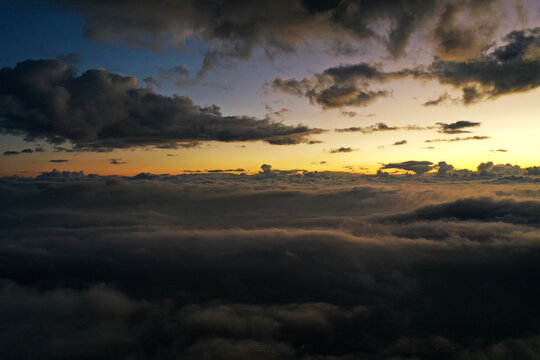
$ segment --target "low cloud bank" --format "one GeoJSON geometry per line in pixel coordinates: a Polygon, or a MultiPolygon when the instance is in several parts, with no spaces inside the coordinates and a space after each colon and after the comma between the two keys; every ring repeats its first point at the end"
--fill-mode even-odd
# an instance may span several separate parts
{"type": "Polygon", "coordinates": [[[497,165],[487,163],[473,176],[454,179],[449,164],[432,164],[446,175],[363,175],[327,172],[279,171],[266,164],[258,175],[223,173],[172,175],[139,174],[133,177],[86,175],[81,172],[47,172],[35,178],[6,177],[0,179],[0,197],[5,201],[0,213],[0,317],[4,325],[0,331],[0,352],[7,358],[86,359],[113,357],[121,359],[236,359],[240,358],[321,359],[421,359],[444,358],[456,359],[529,358],[540,351],[540,291],[536,287],[540,252],[540,195],[534,175],[492,175],[497,165]]]}

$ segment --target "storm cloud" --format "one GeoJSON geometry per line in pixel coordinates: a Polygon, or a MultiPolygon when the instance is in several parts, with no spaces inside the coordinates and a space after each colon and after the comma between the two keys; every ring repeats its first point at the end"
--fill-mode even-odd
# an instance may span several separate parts
{"type": "Polygon", "coordinates": [[[19,63],[13,68],[0,69],[0,130],[5,133],[24,136],[27,141],[46,139],[49,143],[58,144],[68,141],[74,145],[74,150],[93,151],[105,151],[117,148],[128,148],[150,146],[165,148],[176,148],[204,141],[264,141],[271,144],[295,144],[309,142],[308,136],[322,131],[301,125],[289,126],[267,119],[259,119],[247,116],[222,116],[219,106],[199,107],[189,97],[177,95],[170,97],[158,94],[147,88],[138,87],[136,78],[108,72],[102,69],[90,69],[79,75],[74,67],[59,59],[47,60],[28,60],[19,63]]]}

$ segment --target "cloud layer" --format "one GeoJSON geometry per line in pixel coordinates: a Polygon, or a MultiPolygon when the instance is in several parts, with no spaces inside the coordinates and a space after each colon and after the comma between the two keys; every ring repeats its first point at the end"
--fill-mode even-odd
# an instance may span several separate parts
{"type": "Polygon", "coordinates": [[[515,356],[533,359],[540,349],[540,317],[537,281],[540,231],[538,175],[529,175],[528,183],[517,177],[506,180],[492,173],[495,164],[481,166],[488,174],[456,180],[442,176],[362,176],[344,173],[281,172],[266,164],[260,174],[250,176],[219,173],[170,176],[142,174],[132,177],[101,176],[55,171],[32,178],[0,178],[0,193],[5,205],[0,210],[0,317],[4,326],[0,330],[0,351],[6,358],[85,359],[111,357],[122,359],[236,359],[240,358],[321,359],[405,359],[409,358],[494,359],[515,356]]]}

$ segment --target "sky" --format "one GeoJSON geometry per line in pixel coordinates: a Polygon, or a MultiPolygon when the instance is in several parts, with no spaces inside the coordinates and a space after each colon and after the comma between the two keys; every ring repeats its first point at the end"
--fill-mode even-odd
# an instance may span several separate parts
{"type": "Polygon", "coordinates": [[[0,1],[0,265],[0,355],[2,359],[255,360],[540,360],[540,145],[540,2],[536,0],[86,0],[0,1]]]}
{"type": "Polygon", "coordinates": [[[33,176],[54,169],[101,174],[135,175],[141,172],[178,174],[183,172],[242,168],[248,173],[256,173],[264,162],[276,168],[374,173],[385,164],[413,161],[445,162],[473,171],[480,162],[510,163],[526,167],[537,165],[540,149],[536,142],[540,127],[538,119],[540,22],[537,1],[398,1],[386,3],[345,1],[284,1],[261,3],[216,1],[202,2],[162,1],[154,5],[144,1],[134,4],[124,1],[5,1],[1,2],[2,77],[0,125],[1,175],[33,176]],[[464,126],[448,134],[441,124],[459,123],[464,126]]]}

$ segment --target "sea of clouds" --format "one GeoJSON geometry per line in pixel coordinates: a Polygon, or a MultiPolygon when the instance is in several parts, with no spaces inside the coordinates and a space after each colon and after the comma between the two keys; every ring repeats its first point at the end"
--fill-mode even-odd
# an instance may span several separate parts
{"type": "Polygon", "coordinates": [[[132,177],[86,175],[82,173],[52,171],[33,178],[9,177],[0,178],[0,324],[0,352],[5,359],[426,359],[540,359],[540,177],[532,171],[514,176],[499,172],[413,176],[381,174],[372,176],[327,172],[279,171],[268,168],[257,175],[216,173],[206,174],[162,175],[142,174],[132,177]]]}

